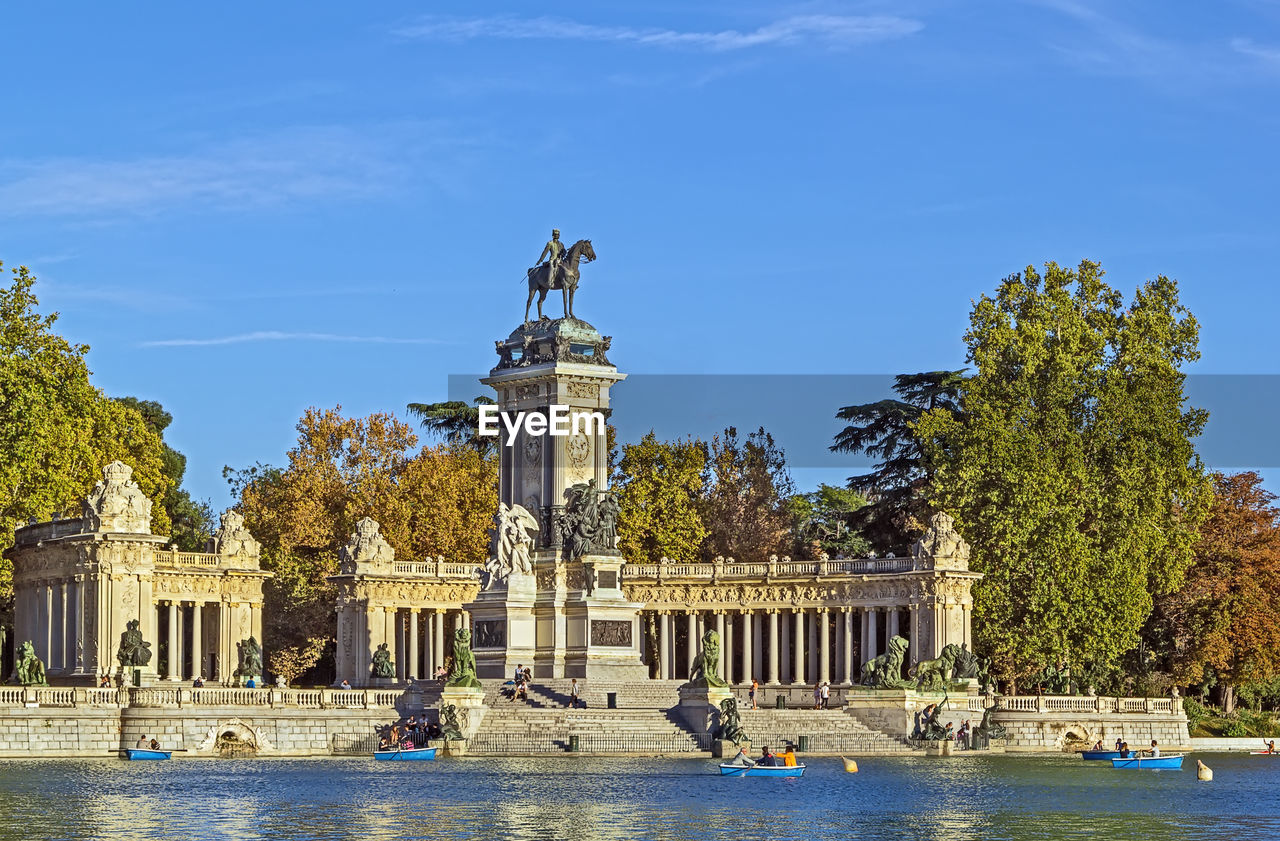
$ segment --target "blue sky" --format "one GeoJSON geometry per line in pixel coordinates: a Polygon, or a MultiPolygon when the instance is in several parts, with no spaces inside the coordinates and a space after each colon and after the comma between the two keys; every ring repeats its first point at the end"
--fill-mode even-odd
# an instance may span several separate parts
{"type": "MultiPolygon", "coordinates": [[[[1027,263],[1098,258],[1123,290],[1161,273],[1177,278],[1202,327],[1202,373],[1274,373],[1280,126],[1280,2],[1048,2],[556,4],[543,16],[518,5],[354,3],[6,5],[0,14],[6,45],[0,149],[0,260],[36,270],[43,307],[61,311],[60,331],[89,345],[96,383],[110,393],[160,400],[176,417],[167,437],[189,457],[188,488],[224,506],[223,464],[280,463],[304,408],[340,404],[353,415],[447,397],[449,374],[486,371],[494,346],[522,317],[523,278],[553,226],[593,241],[600,260],[586,268],[576,311],[615,339],[610,356],[624,371],[649,374],[885,374],[961,365],[969,301],[1027,263]]],[[[791,408],[828,424],[842,394],[791,408]]]]}

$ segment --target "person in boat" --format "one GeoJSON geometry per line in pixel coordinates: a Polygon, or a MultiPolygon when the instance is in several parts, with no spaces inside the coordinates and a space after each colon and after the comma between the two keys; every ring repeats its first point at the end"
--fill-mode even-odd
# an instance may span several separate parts
{"type": "Polygon", "coordinates": [[[752,767],[758,764],[748,756],[745,747],[740,747],[738,752],[728,764],[737,766],[752,767]]]}
{"type": "Polygon", "coordinates": [[[1123,743],[1122,739],[1118,737],[1115,743],[1115,750],[1120,752],[1123,748],[1123,743]]]}
{"type": "Polygon", "coordinates": [[[797,761],[793,745],[788,744],[783,755],[783,765],[786,767],[797,767],[797,761]]]}
{"type": "Polygon", "coordinates": [[[135,746],[138,749],[150,749],[150,742],[144,734],[138,740],[135,746]]]}
{"type": "Polygon", "coordinates": [[[154,738],[150,740],[149,747],[150,750],[157,751],[161,750],[161,746],[158,740],[154,738]]]}
{"type": "Polygon", "coordinates": [[[1096,743],[1090,750],[1097,751],[1103,751],[1104,749],[1102,740],[1100,738],[1096,743]]]}
{"type": "Polygon", "coordinates": [[[1275,744],[1274,740],[1264,740],[1264,745],[1266,745],[1266,749],[1265,753],[1270,754],[1276,753],[1275,744]]]}
{"type": "Polygon", "coordinates": [[[1151,743],[1150,753],[1153,758],[1157,758],[1160,757],[1160,750],[1157,743],[1157,740],[1153,739],[1151,743]]]}
{"type": "Polygon", "coordinates": [[[755,763],[762,767],[776,767],[781,764],[779,758],[771,752],[769,746],[764,746],[762,752],[762,758],[755,763]]]}
{"type": "Polygon", "coordinates": [[[1133,757],[1128,747],[1127,742],[1120,742],[1119,745],[1120,759],[1128,759],[1133,757]]]}

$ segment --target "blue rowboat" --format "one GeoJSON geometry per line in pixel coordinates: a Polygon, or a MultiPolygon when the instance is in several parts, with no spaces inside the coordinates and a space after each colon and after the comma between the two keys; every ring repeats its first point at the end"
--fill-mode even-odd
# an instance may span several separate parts
{"type": "Polygon", "coordinates": [[[169,760],[171,757],[171,751],[165,751],[146,749],[135,749],[126,749],[127,759],[131,761],[148,760],[169,760]]]}
{"type": "Polygon", "coordinates": [[[1116,758],[1112,760],[1113,768],[1138,769],[1165,769],[1176,770],[1181,768],[1184,755],[1169,755],[1157,757],[1137,757],[1125,759],[1116,758]]]}
{"type": "Polygon", "coordinates": [[[784,766],[743,766],[727,764],[719,764],[721,776],[774,777],[801,777],[806,766],[800,765],[788,767],[784,766]]]}
{"type": "Polygon", "coordinates": [[[374,759],[384,761],[434,761],[438,749],[434,747],[379,750],[374,752],[374,759]]]}
{"type": "Polygon", "coordinates": [[[1121,758],[1121,753],[1118,751],[1096,750],[1082,750],[1079,754],[1083,760],[1112,760],[1121,758]]]}

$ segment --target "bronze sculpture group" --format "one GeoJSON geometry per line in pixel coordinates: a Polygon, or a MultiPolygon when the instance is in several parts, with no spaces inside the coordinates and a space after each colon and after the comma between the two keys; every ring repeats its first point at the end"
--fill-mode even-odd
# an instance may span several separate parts
{"type": "Polygon", "coordinates": [[[617,521],[620,509],[616,493],[608,490],[599,490],[594,479],[573,485],[565,490],[567,502],[564,513],[560,516],[559,525],[566,556],[570,560],[577,560],[591,553],[601,551],[611,552],[616,548],[617,536],[617,521]]]}

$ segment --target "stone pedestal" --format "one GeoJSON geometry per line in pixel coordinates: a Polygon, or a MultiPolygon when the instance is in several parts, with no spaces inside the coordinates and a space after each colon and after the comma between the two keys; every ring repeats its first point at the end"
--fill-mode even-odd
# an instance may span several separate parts
{"type": "Polygon", "coordinates": [[[934,740],[927,743],[925,750],[926,756],[951,756],[953,751],[953,740],[934,740]]]}
{"type": "Polygon", "coordinates": [[[590,555],[582,559],[581,569],[571,576],[579,586],[568,591],[562,607],[566,626],[564,658],[564,677],[622,682],[645,681],[649,672],[641,661],[639,611],[643,605],[626,601],[620,588],[621,555],[590,555]]]}
{"type": "Polygon", "coordinates": [[[513,573],[506,582],[480,593],[474,601],[465,606],[472,619],[472,650],[475,656],[477,676],[483,679],[510,679],[518,665],[533,667],[537,640],[535,615],[536,587],[535,577],[531,574],[513,573]]]}
{"type": "Polygon", "coordinates": [[[715,739],[711,741],[712,756],[718,758],[731,759],[736,756],[740,749],[745,749],[746,753],[750,756],[752,752],[752,742],[748,740],[744,740],[739,744],[735,745],[732,741],[725,739],[715,739]]]}
{"type": "Polygon", "coordinates": [[[396,688],[401,684],[394,678],[384,678],[370,677],[367,681],[368,687],[376,689],[387,689],[396,688]]]}
{"type": "Polygon", "coordinates": [[[720,703],[733,696],[732,690],[728,688],[693,686],[686,684],[679,687],[679,714],[688,727],[698,733],[713,734],[720,728],[720,703]]]}
{"type": "MultiPolygon", "coordinates": [[[[469,739],[478,731],[487,710],[484,704],[485,691],[481,688],[446,687],[442,691],[440,701],[440,710],[451,705],[457,708],[460,728],[465,739],[469,739]]],[[[451,746],[448,752],[452,754],[451,746]]],[[[452,746],[453,741],[448,744],[452,746]]]]}

